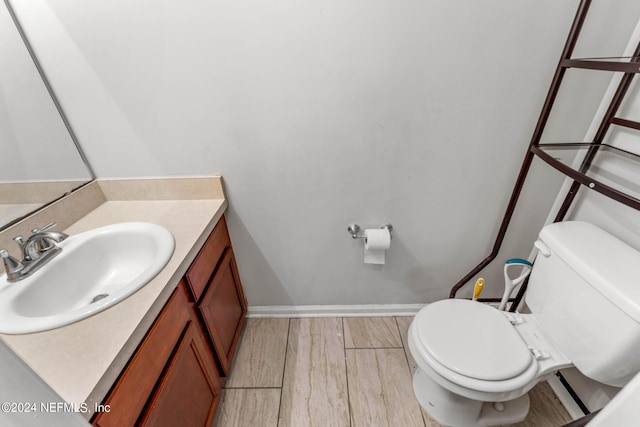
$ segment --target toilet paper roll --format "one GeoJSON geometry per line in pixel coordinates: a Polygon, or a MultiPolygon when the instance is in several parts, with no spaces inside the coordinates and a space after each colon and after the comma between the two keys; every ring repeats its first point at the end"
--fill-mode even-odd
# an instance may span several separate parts
{"type": "Polygon", "coordinates": [[[369,264],[385,264],[385,260],[386,250],[390,248],[391,236],[388,229],[365,229],[364,234],[364,263],[369,264]]]}
{"type": "Polygon", "coordinates": [[[390,233],[388,229],[365,229],[364,234],[365,238],[364,241],[365,249],[374,250],[385,250],[389,249],[391,241],[391,237],[390,233]]]}

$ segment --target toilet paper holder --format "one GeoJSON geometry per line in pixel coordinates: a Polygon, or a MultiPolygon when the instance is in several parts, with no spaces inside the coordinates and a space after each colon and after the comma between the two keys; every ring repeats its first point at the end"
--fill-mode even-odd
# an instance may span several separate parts
{"type": "MultiPolygon", "coordinates": [[[[363,239],[366,237],[365,236],[361,234],[357,234],[361,231],[361,227],[357,224],[349,224],[347,230],[351,235],[353,239],[363,239]]],[[[388,230],[391,237],[392,239],[392,233],[393,227],[391,224],[387,223],[383,225],[379,228],[388,230]]]]}

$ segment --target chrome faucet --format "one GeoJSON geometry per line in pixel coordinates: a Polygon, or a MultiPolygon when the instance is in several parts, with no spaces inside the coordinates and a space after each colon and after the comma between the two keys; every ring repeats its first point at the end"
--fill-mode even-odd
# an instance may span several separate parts
{"type": "Polygon", "coordinates": [[[70,236],[61,232],[48,230],[56,225],[54,221],[42,227],[33,229],[30,237],[25,241],[22,236],[18,236],[13,239],[20,247],[22,254],[23,260],[20,261],[13,257],[5,250],[0,250],[0,256],[3,260],[8,282],[13,282],[21,280],[27,277],[44,265],[59,253],[63,249],[56,245],[70,236]]]}

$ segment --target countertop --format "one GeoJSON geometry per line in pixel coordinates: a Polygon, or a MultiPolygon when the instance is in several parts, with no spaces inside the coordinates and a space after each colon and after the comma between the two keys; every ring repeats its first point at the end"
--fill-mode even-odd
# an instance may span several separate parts
{"type": "Polygon", "coordinates": [[[85,402],[90,409],[102,401],[193,260],[204,242],[226,209],[227,203],[224,198],[197,200],[172,200],[106,201],[63,231],[71,235],[98,227],[120,222],[143,221],[159,224],[165,227],[173,234],[175,241],[175,250],[167,265],[153,280],[124,301],[100,313],[71,325],[49,331],[24,335],[2,335],[3,340],[48,384],[67,402],[79,404],[85,402]]]}

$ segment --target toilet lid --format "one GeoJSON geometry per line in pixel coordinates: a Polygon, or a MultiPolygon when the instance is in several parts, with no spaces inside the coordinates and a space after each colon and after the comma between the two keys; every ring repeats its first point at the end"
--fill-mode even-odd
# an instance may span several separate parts
{"type": "Polygon", "coordinates": [[[452,371],[471,378],[494,381],[505,380],[521,375],[531,364],[534,359],[527,346],[504,315],[496,309],[481,303],[457,299],[448,299],[429,304],[418,313],[415,320],[416,334],[420,343],[437,362],[452,371]]]}

